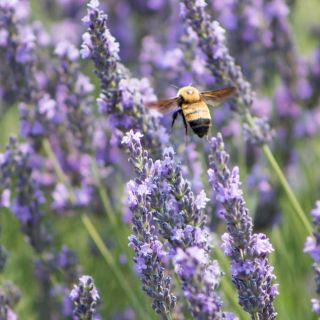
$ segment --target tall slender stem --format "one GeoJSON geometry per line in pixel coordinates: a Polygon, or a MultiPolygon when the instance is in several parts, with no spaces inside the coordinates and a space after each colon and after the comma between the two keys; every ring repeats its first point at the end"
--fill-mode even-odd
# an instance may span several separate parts
{"type": "Polygon", "coordinates": [[[213,250],[215,255],[225,275],[221,278],[221,282],[224,294],[225,294],[229,302],[232,306],[234,310],[241,319],[247,319],[247,315],[244,311],[240,306],[237,300],[236,291],[235,293],[234,288],[230,282],[231,277],[229,269],[229,262],[226,256],[222,253],[220,248],[214,245],[213,250]]]}
{"type": "Polygon", "coordinates": [[[117,227],[117,221],[113,212],[112,206],[111,206],[109,197],[108,196],[105,189],[99,176],[98,167],[96,162],[93,158],[91,162],[91,163],[94,180],[97,187],[98,191],[102,204],[109,219],[113,227],[117,227]]]}
{"type": "Polygon", "coordinates": [[[140,306],[140,302],[138,300],[136,294],[132,290],[130,286],[126,281],[124,277],[119,270],[115,262],[111,253],[104,243],[97,231],[95,227],[90,219],[86,214],[82,214],[81,221],[82,219],[83,224],[102,255],[104,259],[109,266],[113,272],[123,290],[136,308],[140,315],[141,319],[145,318],[145,313],[140,306]]]}
{"type": "MultiPolygon", "coordinates": [[[[146,314],[143,309],[140,305],[140,303],[131,287],[125,280],[125,278],[118,269],[111,253],[104,243],[102,239],[90,219],[86,214],[83,214],[81,218],[83,224],[87,230],[90,236],[95,243],[101,254],[109,267],[110,267],[118,281],[123,290],[127,294],[128,298],[136,308],[142,320],[146,314]]],[[[44,138],[43,143],[43,147],[49,158],[52,162],[53,166],[58,178],[61,182],[65,184],[68,190],[68,195],[71,201],[75,201],[76,196],[69,182],[60,165],[60,164],[53,151],[48,140],[44,138]]]]}
{"type": "MultiPolygon", "coordinates": [[[[279,165],[273,155],[269,147],[266,144],[262,145],[262,149],[266,157],[278,178],[285,192],[292,207],[298,216],[308,233],[312,235],[312,227],[308,219],[306,214],[303,210],[298,201],[294,193],[282,171],[279,165]]],[[[252,116],[246,112],[245,117],[247,121],[250,126],[254,126],[253,120],[252,116]]]]}
{"type": "Polygon", "coordinates": [[[256,320],[260,320],[259,314],[257,312],[253,314],[253,319],[256,320]]]}

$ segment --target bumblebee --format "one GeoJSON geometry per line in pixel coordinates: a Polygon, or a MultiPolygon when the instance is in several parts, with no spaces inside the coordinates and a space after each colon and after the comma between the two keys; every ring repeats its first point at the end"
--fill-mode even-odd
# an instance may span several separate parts
{"type": "Polygon", "coordinates": [[[172,119],[172,128],[179,114],[181,115],[183,120],[184,125],[187,135],[188,131],[188,123],[193,131],[201,138],[208,135],[208,132],[211,125],[211,115],[206,100],[209,100],[214,103],[221,103],[226,98],[236,92],[236,87],[227,87],[222,89],[200,92],[197,88],[190,86],[186,86],[179,89],[176,97],[169,99],[146,103],[146,106],[157,110],[162,113],[170,111],[178,106],[178,109],[173,112],[172,119]]]}

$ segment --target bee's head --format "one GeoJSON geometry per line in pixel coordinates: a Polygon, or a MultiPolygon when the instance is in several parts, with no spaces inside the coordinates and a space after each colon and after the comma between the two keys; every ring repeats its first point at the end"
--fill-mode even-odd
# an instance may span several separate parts
{"type": "Polygon", "coordinates": [[[177,95],[182,102],[188,103],[192,103],[197,102],[201,99],[199,90],[191,86],[187,86],[180,88],[177,94],[177,95]]]}

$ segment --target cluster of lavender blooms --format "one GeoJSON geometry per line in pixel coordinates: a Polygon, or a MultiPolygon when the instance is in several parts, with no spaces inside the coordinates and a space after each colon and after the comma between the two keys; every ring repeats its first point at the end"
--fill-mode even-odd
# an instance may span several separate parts
{"type": "MultiPolygon", "coordinates": [[[[314,225],[314,229],[313,236],[308,236],[306,240],[304,248],[304,252],[308,253],[314,261],[313,265],[313,269],[315,273],[316,292],[320,295],[320,237],[320,201],[316,201],[316,206],[311,212],[311,217],[312,215],[314,225]]],[[[311,301],[313,310],[316,314],[320,315],[320,299],[312,299],[311,301]]]]}
{"type": "MultiPolygon", "coordinates": [[[[24,30],[30,30],[33,39],[46,39],[43,44],[35,43],[30,47],[30,59],[18,64],[19,68],[12,63],[2,63],[7,68],[4,73],[20,82],[17,91],[12,83],[4,80],[2,82],[15,91],[14,98],[19,102],[20,118],[20,133],[31,145],[36,152],[33,157],[33,161],[38,163],[38,169],[34,169],[36,178],[41,186],[51,187],[53,196],[53,208],[60,212],[65,212],[72,206],[84,206],[89,203],[93,189],[93,182],[89,174],[91,166],[91,154],[99,163],[107,164],[109,159],[104,156],[108,141],[106,137],[106,126],[100,121],[94,119],[92,107],[93,100],[91,94],[94,88],[87,77],[80,71],[79,58],[79,50],[73,45],[65,41],[57,43],[52,51],[49,47],[52,40],[44,32],[37,23],[37,29],[31,28],[28,22],[28,16],[26,11],[23,20],[19,19],[21,7],[23,3],[14,2],[3,5],[1,13],[1,21],[8,23],[12,21],[13,27],[4,26],[16,34],[12,34],[13,40],[8,42],[1,49],[3,60],[16,57],[12,52],[20,45],[16,42],[20,39],[26,40],[23,36],[24,30]],[[63,171],[67,172],[68,182],[74,187],[76,196],[75,203],[70,203],[70,199],[66,195],[66,186],[57,180],[52,172],[52,162],[40,156],[43,139],[48,139],[55,155],[63,171]],[[45,65],[46,73],[42,72],[45,65]],[[26,89],[26,93],[21,92],[26,89]]],[[[11,96],[10,92],[5,96],[11,96]]]]}
{"type": "Polygon", "coordinates": [[[21,224],[21,228],[27,236],[30,243],[34,248],[36,252],[41,252],[50,242],[50,233],[48,233],[42,221],[44,215],[41,209],[41,205],[45,202],[43,195],[36,181],[31,177],[32,169],[30,161],[30,150],[28,144],[19,145],[16,138],[12,137],[4,152],[1,156],[1,168],[0,175],[2,190],[1,189],[2,207],[10,208],[21,224]]]}
{"type": "Polygon", "coordinates": [[[94,284],[92,277],[86,275],[82,275],[79,279],[78,285],[74,285],[74,287],[70,293],[70,297],[74,305],[73,313],[76,319],[83,320],[87,320],[96,319],[94,315],[96,311],[96,306],[100,299],[99,293],[94,284]]]}
{"type": "Polygon", "coordinates": [[[289,12],[289,9],[285,1],[280,0],[272,1],[230,1],[227,6],[218,0],[212,0],[208,2],[211,6],[214,16],[229,33],[228,42],[231,51],[237,58],[247,78],[259,85],[264,81],[272,76],[272,73],[275,69],[277,60],[280,60],[278,52],[284,55],[285,49],[290,50],[292,45],[291,39],[286,39],[290,30],[286,19],[289,12]],[[253,65],[246,63],[246,61],[254,61],[253,65]],[[260,66],[254,69],[253,66],[260,66]],[[282,51],[277,51],[277,49],[282,49],[282,51]]]}
{"type": "MultiPolygon", "coordinates": [[[[37,181],[33,176],[33,169],[35,164],[31,155],[33,151],[29,143],[19,144],[15,138],[11,137],[8,145],[4,153],[0,155],[0,190],[1,200],[0,204],[2,208],[8,208],[15,216],[19,222],[23,233],[36,254],[33,261],[35,274],[39,282],[41,291],[42,311],[44,315],[50,310],[50,306],[55,303],[58,298],[55,294],[55,288],[60,285],[52,282],[51,278],[53,274],[58,273],[63,269],[64,275],[64,285],[67,285],[75,281],[78,276],[79,270],[78,262],[74,252],[65,245],[60,251],[53,245],[53,235],[47,223],[47,219],[44,214],[43,207],[46,201],[37,181]]],[[[68,316],[67,312],[64,316],[68,316]]]]}
{"type": "MultiPolygon", "coordinates": [[[[187,27],[178,19],[179,11],[178,2],[166,0],[135,1],[125,0],[109,0],[107,6],[109,18],[102,11],[98,0],[91,0],[87,6],[87,14],[83,19],[85,30],[80,53],[76,46],[80,41],[81,27],[79,21],[86,8],[84,0],[43,0],[39,6],[65,21],[45,27],[52,33],[47,35],[39,22],[30,23],[28,0],[3,0],[0,4],[0,91],[1,109],[19,103],[21,144],[12,138],[0,161],[0,206],[9,209],[16,217],[27,240],[34,250],[34,267],[40,287],[42,318],[52,313],[54,318],[72,317],[71,301],[75,304],[74,317],[81,319],[92,319],[99,297],[91,277],[83,276],[69,297],[68,288],[79,276],[77,257],[67,246],[56,248],[54,232],[48,225],[51,213],[61,214],[59,218],[79,214],[84,207],[95,213],[100,211],[100,204],[95,192],[100,186],[110,192],[114,207],[119,203],[119,191],[124,186],[117,182],[132,171],[121,162],[123,154],[119,148],[129,151],[136,178],[127,184],[127,204],[132,214],[133,235],[128,239],[135,255],[134,262],[144,290],[152,299],[152,307],[163,318],[192,316],[197,319],[235,319],[234,315],[224,311],[222,296],[219,291],[221,272],[217,261],[212,258],[212,239],[205,213],[208,200],[202,188],[207,184],[201,179],[209,146],[205,144],[203,159],[197,149],[197,143],[187,143],[183,164],[178,164],[172,148],[165,148],[169,138],[158,114],[144,108],[145,102],[156,99],[149,82],[168,97],[176,95],[170,84],[182,86],[191,82],[209,89],[214,85],[237,85],[238,95],[231,105],[245,118],[253,112],[257,117],[243,126],[248,143],[262,145],[270,141],[273,133],[266,120],[271,114],[271,102],[255,98],[247,78],[255,85],[266,85],[278,67],[282,81],[275,98],[278,116],[281,120],[292,117],[284,126],[284,140],[290,147],[294,135],[315,134],[318,95],[309,82],[319,80],[319,53],[312,65],[307,65],[298,57],[287,21],[288,9],[283,0],[234,2],[229,7],[214,0],[210,4],[224,26],[231,31],[227,38],[219,23],[211,20],[205,0],[182,0],[181,16],[187,27]],[[93,60],[101,91],[97,103],[100,113],[94,113],[94,86],[81,70],[80,57],[93,60]],[[148,13],[148,19],[139,27],[143,41],[142,50],[134,43],[131,17],[140,12],[148,13]],[[136,69],[149,80],[134,78],[121,62],[121,57],[135,63],[139,55],[140,62],[136,69]],[[98,186],[92,173],[92,164],[98,164],[96,174],[104,182],[98,186]],[[64,182],[56,175],[55,160],[64,177],[64,182]],[[43,147],[47,142],[51,146],[52,158],[43,147]],[[299,104],[307,106],[311,110],[302,114],[299,104]],[[288,67],[281,63],[278,52],[288,61],[288,67]],[[166,25],[154,31],[160,19],[166,25]],[[69,187],[75,195],[75,199],[70,198],[69,187]],[[118,41],[125,44],[121,53],[118,41]],[[191,184],[184,176],[192,175],[191,184]],[[168,33],[164,40],[161,34],[164,30],[168,33]],[[226,45],[228,39],[231,55],[226,45]],[[299,121],[298,115],[306,117],[299,121]]],[[[223,235],[223,249],[230,258],[232,279],[239,293],[239,304],[255,319],[275,319],[273,300],[277,293],[272,267],[268,263],[267,256],[273,249],[265,235],[252,233],[253,226],[243,199],[237,169],[229,170],[221,136],[211,142],[214,160],[210,164],[209,176],[218,205],[223,208],[220,213],[227,225],[227,233],[223,235]]],[[[231,114],[221,108],[214,123],[231,137],[240,129],[238,120],[225,120],[231,114]]],[[[8,291],[0,297],[0,317],[12,315],[13,305],[8,291]]],[[[309,252],[316,252],[316,244],[309,239],[309,252]]],[[[320,302],[313,300],[314,309],[319,309],[320,302]]],[[[0,246],[0,268],[4,253],[0,246]]]]}
{"type": "Polygon", "coordinates": [[[233,108],[240,113],[248,124],[246,132],[250,132],[251,140],[258,144],[262,142],[267,143],[271,138],[270,129],[268,123],[262,119],[258,121],[251,121],[247,118],[251,116],[251,110],[254,98],[254,94],[250,83],[245,79],[241,69],[236,63],[234,58],[230,54],[228,49],[225,44],[225,31],[217,21],[211,21],[209,14],[205,12],[206,1],[187,0],[181,2],[181,16],[186,19],[188,24],[192,29],[198,40],[198,44],[206,58],[207,66],[213,75],[218,81],[228,83],[237,87],[237,100],[234,104],[233,108]]]}
{"type": "Polygon", "coordinates": [[[276,319],[276,314],[272,304],[275,297],[278,293],[277,288],[277,284],[271,284],[274,278],[273,267],[269,265],[267,258],[268,254],[274,250],[266,235],[261,233],[257,234],[253,234],[252,229],[252,220],[247,209],[240,186],[239,173],[238,167],[234,167],[231,171],[228,166],[229,156],[225,150],[221,134],[218,134],[216,138],[211,139],[212,152],[208,172],[209,180],[216,194],[216,200],[221,206],[221,213],[226,223],[227,232],[222,235],[223,242],[222,247],[226,255],[230,257],[231,261],[231,270],[232,280],[236,286],[238,291],[240,305],[251,315],[252,319],[262,319],[276,319]]]}
{"type": "Polygon", "coordinates": [[[190,183],[183,177],[180,166],[176,163],[173,150],[169,148],[165,149],[162,160],[153,161],[149,156],[147,151],[142,148],[140,140],[143,136],[138,132],[130,131],[123,139],[130,152],[129,160],[135,168],[136,178],[128,183],[127,188],[129,207],[134,215],[132,219],[134,235],[130,236],[130,244],[135,252],[135,263],[143,284],[143,288],[153,299],[153,308],[165,317],[174,308],[176,298],[170,292],[172,279],[165,275],[165,268],[172,264],[175,271],[181,280],[183,295],[188,302],[188,306],[193,316],[197,319],[216,319],[233,318],[231,314],[222,312],[222,301],[215,289],[218,289],[221,272],[217,261],[211,259],[212,240],[206,226],[206,219],[203,210],[209,200],[203,190],[195,197],[191,189],[190,183]]]}
{"type": "Polygon", "coordinates": [[[28,15],[29,7],[27,1],[21,1],[18,6],[16,1],[2,1],[0,5],[0,13],[1,17],[0,24],[0,31],[1,39],[0,43],[1,71],[1,86],[0,95],[2,100],[10,103],[15,102],[17,98],[28,99],[30,98],[30,90],[32,85],[27,77],[32,73],[32,68],[34,61],[34,48],[36,45],[37,38],[35,36],[32,26],[27,24],[26,19],[28,15]],[[14,73],[10,71],[14,69],[14,73]]]}
{"type": "Polygon", "coordinates": [[[83,19],[84,24],[87,26],[88,30],[83,36],[83,40],[81,54],[83,58],[90,58],[94,62],[96,74],[100,80],[101,94],[97,101],[99,109],[102,113],[108,114],[109,124],[113,131],[114,135],[119,137],[130,128],[140,129],[146,136],[148,143],[156,149],[161,149],[162,144],[167,143],[167,136],[156,115],[149,112],[144,106],[145,102],[156,99],[146,78],[139,80],[130,76],[128,71],[121,63],[119,57],[119,44],[111,34],[107,26],[107,16],[99,7],[99,1],[95,0],[88,3],[88,13],[83,19]]]}
{"type": "Polygon", "coordinates": [[[17,316],[13,310],[14,306],[16,305],[20,298],[20,293],[18,289],[10,282],[9,281],[5,281],[5,282],[1,284],[0,293],[0,319],[10,320],[14,320],[17,319],[17,316]]]}
{"type": "MultiPolygon", "coordinates": [[[[315,119],[319,113],[318,106],[318,96],[312,89],[314,85],[314,74],[318,74],[316,62],[308,62],[299,54],[288,18],[290,9],[285,1],[281,0],[269,1],[231,1],[227,7],[220,1],[212,0],[210,2],[214,15],[228,32],[228,44],[231,51],[241,66],[246,77],[259,89],[263,85],[269,85],[275,74],[280,75],[281,83],[275,90],[275,96],[274,101],[277,120],[282,122],[281,135],[282,139],[279,145],[288,145],[294,136],[298,137],[314,135],[319,125],[315,119]],[[312,109],[304,113],[303,109],[312,109]],[[244,61],[255,61],[252,64],[244,61]]],[[[291,150],[284,148],[279,148],[278,152],[282,154],[285,162],[289,162],[291,150]]]]}
{"type": "MultiPolygon", "coordinates": [[[[6,280],[2,280],[0,290],[0,319],[10,319],[14,320],[17,316],[13,310],[15,306],[19,301],[21,295],[19,289],[10,281],[6,280]]],[[[8,255],[9,254],[5,247],[0,243],[0,270],[1,274],[4,271],[8,255]]]]}
{"type": "Polygon", "coordinates": [[[142,282],[142,288],[152,299],[152,308],[159,314],[166,318],[175,306],[176,298],[171,292],[171,277],[165,274],[165,259],[168,255],[166,248],[159,239],[152,214],[152,209],[156,203],[158,192],[153,161],[148,157],[148,153],[142,149],[140,141],[141,133],[131,131],[123,138],[122,143],[127,145],[131,153],[130,161],[133,165],[137,175],[136,179],[131,181],[127,184],[128,206],[132,212],[133,235],[129,237],[129,242],[135,253],[134,263],[142,282]]]}

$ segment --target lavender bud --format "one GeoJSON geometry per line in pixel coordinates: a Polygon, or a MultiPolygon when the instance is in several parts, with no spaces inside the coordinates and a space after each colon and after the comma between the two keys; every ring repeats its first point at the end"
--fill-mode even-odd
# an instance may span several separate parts
{"type": "Polygon", "coordinates": [[[248,142],[254,145],[256,145],[260,146],[264,144],[266,144],[271,141],[274,134],[269,124],[266,119],[254,117],[253,119],[254,123],[254,126],[250,126],[246,123],[243,124],[243,128],[245,137],[248,142]]]}
{"type": "MultiPolygon", "coordinates": [[[[316,291],[320,295],[320,201],[316,201],[316,207],[311,211],[311,215],[313,219],[314,228],[314,232],[312,236],[307,237],[304,248],[304,252],[308,253],[314,261],[313,265],[313,269],[315,273],[316,291]]],[[[312,307],[314,312],[320,315],[320,299],[311,299],[312,307]]]]}
{"type": "Polygon", "coordinates": [[[93,316],[96,310],[96,306],[100,299],[99,294],[94,284],[93,280],[90,276],[84,275],[79,278],[78,285],[74,285],[74,287],[70,293],[70,297],[73,302],[74,306],[74,314],[78,319],[85,320],[89,320],[93,319],[93,316]]]}
{"type": "Polygon", "coordinates": [[[14,313],[13,308],[18,302],[20,299],[20,293],[19,291],[11,282],[5,281],[2,285],[0,289],[0,319],[9,320],[13,320],[17,319],[17,315],[14,313]]]}

